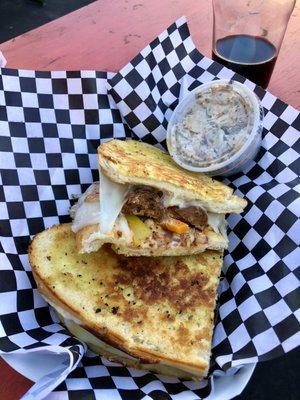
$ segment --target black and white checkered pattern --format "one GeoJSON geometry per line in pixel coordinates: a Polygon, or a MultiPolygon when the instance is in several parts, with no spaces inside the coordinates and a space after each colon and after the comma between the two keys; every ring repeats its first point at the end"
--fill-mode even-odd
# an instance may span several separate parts
{"type": "Polygon", "coordinates": [[[244,172],[226,181],[250,202],[244,214],[229,217],[230,249],[225,258],[224,278],[221,282],[219,316],[214,335],[213,364],[226,370],[230,367],[238,368],[243,364],[273,358],[299,345],[299,267],[300,261],[299,240],[300,144],[299,135],[300,121],[299,112],[253,84],[200,54],[195,48],[190,36],[186,22],[183,18],[172,25],[117,74],[88,71],[74,72],[42,72],[2,69],[0,79],[0,311],[0,352],[35,351],[41,347],[49,349],[59,346],[69,352],[69,366],[65,365],[36,384],[30,394],[34,398],[48,393],[73,369],[67,378],[47,399],[151,399],[204,398],[211,390],[210,380],[202,382],[185,382],[123,367],[89,353],[83,357],[84,347],[57,322],[44,301],[37,292],[26,254],[30,237],[55,223],[69,221],[68,212],[72,195],[82,193],[91,182],[98,179],[96,156],[96,150],[101,140],[131,137],[164,146],[167,123],[180,95],[204,82],[219,78],[232,78],[246,83],[261,99],[265,114],[262,148],[257,158],[244,172]]]}

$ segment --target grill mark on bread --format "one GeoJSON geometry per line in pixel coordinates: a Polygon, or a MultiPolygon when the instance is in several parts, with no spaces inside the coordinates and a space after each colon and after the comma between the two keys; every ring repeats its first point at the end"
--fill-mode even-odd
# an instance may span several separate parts
{"type": "Polygon", "coordinates": [[[209,330],[206,326],[205,328],[200,329],[196,334],[194,338],[196,341],[200,341],[209,337],[210,333],[210,328],[209,330]]]}
{"type": "Polygon", "coordinates": [[[133,308],[133,307],[129,305],[125,305],[123,309],[120,314],[121,317],[126,321],[140,325],[147,319],[147,309],[143,306],[138,306],[137,308],[133,308]]]}
{"type": "Polygon", "coordinates": [[[212,306],[213,302],[213,290],[208,287],[209,277],[198,271],[191,271],[183,261],[178,261],[174,264],[170,265],[163,264],[159,259],[150,259],[143,257],[134,257],[129,259],[125,258],[119,261],[119,266],[121,270],[112,277],[118,284],[131,286],[133,290],[135,298],[140,300],[145,304],[150,304],[166,302],[177,312],[182,311],[191,310],[200,305],[212,306]]]}
{"type": "Polygon", "coordinates": [[[184,344],[185,346],[187,341],[190,336],[190,333],[189,329],[188,329],[182,325],[181,324],[177,330],[176,339],[177,343],[184,346],[184,344]]]}

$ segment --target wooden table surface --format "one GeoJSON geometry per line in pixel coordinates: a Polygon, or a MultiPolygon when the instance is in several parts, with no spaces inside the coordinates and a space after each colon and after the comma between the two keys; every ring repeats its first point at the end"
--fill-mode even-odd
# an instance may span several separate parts
{"type": "MultiPolygon", "coordinates": [[[[110,71],[116,71],[124,65],[158,34],[179,17],[183,15],[187,17],[194,41],[199,50],[207,56],[211,56],[212,28],[212,13],[211,0],[115,0],[111,1],[99,0],[66,16],[20,36],[0,45],[0,47],[8,61],[8,67],[29,69],[52,70],[65,70],[92,69],[110,71]]],[[[299,72],[300,58],[300,5],[298,1],[291,17],[276,66],[268,89],[275,95],[296,108],[300,108],[300,76],[299,72]]]]}
{"type": "MultiPolygon", "coordinates": [[[[65,70],[92,69],[110,71],[117,71],[133,57],[158,34],[179,17],[183,15],[187,17],[193,39],[199,50],[207,56],[211,56],[212,28],[212,15],[211,0],[117,0],[111,1],[99,0],[68,15],[22,35],[0,45],[0,49],[4,54],[8,62],[7,67],[16,68],[46,70],[65,70]]],[[[299,72],[300,58],[300,6],[298,2],[291,18],[274,72],[268,89],[275,95],[295,107],[300,109],[300,76],[299,72]]],[[[0,377],[1,387],[0,398],[7,400],[16,400],[33,384],[12,369],[0,358],[0,377]]]]}

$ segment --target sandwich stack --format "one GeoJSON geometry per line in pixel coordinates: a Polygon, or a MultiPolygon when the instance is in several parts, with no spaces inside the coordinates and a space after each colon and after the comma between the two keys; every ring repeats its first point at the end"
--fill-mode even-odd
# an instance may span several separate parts
{"type": "Polygon", "coordinates": [[[58,225],[37,235],[29,248],[29,258],[39,291],[50,305],[54,307],[62,323],[77,337],[86,343],[94,351],[112,360],[123,364],[185,379],[200,379],[206,376],[209,368],[217,287],[223,259],[223,251],[227,246],[225,212],[241,212],[246,205],[246,201],[232,194],[232,189],[204,175],[185,171],[178,167],[166,153],[142,142],[113,140],[98,146],[100,181],[90,186],[71,209],[72,224],[58,225]]]}

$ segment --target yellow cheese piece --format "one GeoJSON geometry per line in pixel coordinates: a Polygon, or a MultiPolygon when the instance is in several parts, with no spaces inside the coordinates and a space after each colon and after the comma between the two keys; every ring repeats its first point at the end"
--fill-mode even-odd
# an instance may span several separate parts
{"type": "Polygon", "coordinates": [[[172,218],[167,218],[161,222],[161,226],[165,229],[170,230],[168,231],[174,232],[180,234],[187,233],[189,230],[189,225],[179,220],[172,218]]]}
{"type": "Polygon", "coordinates": [[[151,235],[151,231],[149,227],[138,217],[134,215],[125,215],[126,219],[131,230],[133,234],[133,244],[137,246],[141,244],[147,237],[151,235]]]}

